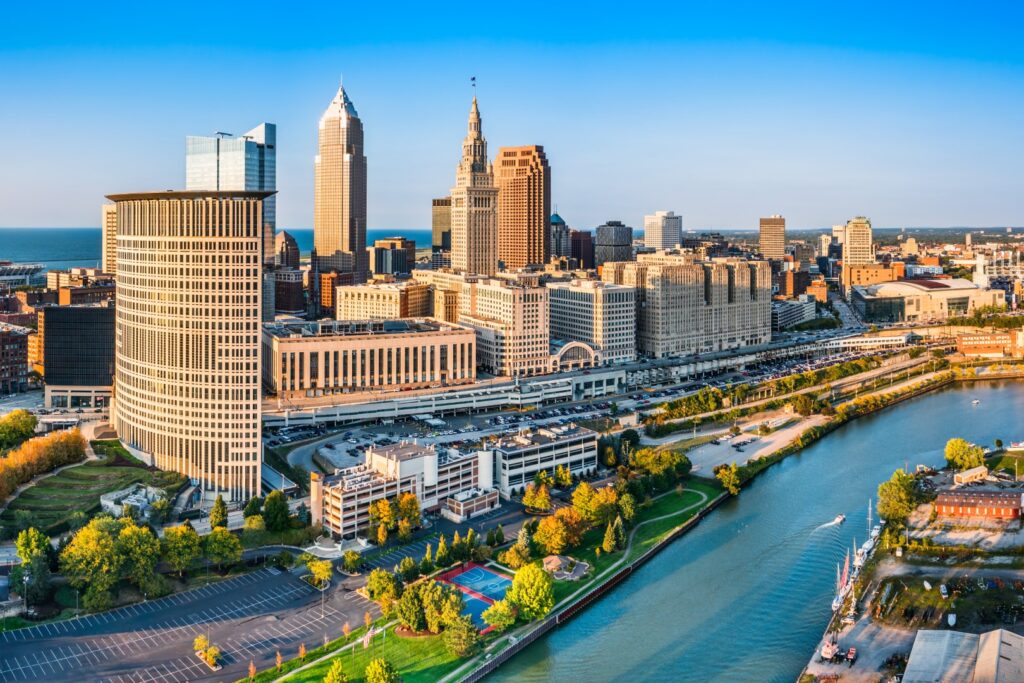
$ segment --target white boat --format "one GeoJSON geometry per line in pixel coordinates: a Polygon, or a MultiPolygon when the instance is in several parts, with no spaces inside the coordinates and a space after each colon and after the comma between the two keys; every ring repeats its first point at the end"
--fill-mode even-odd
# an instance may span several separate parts
{"type": "Polygon", "coordinates": [[[832,523],[838,525],[838,524],[842,524],[845,520],[845,515],[841,513],[841,514],[837,515],[833,521],[832,523]]]}
{"type": "Polygon", "coordinates": [[[973,401],[972,399],[972,405],[978,405],[982,402],[978,399],[974,399],[973,401]]]}
{"type": "Polygon", "coordinates": [[[881,525],[875,525],[871,531],[871,538],[874,542],[879,537],[881,529],[881,525]]]}
{"type": "Polygon", "coordinates": [[[947,617],[947,622],[950,627],[952,627],[956,625],[957,618],[955,613],[950,613],[947,617]]]}
{"type": "Polygon", "coordinates": [[[930,591],[932,588],[931,584],[926,580],[922,582],[926,591],[930,591]]]}

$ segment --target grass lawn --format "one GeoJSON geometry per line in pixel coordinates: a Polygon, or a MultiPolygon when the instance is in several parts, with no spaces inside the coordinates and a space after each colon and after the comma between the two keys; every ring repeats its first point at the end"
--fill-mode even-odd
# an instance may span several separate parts
{"type": "Polygon", "coordinates": [[[270,545],[288,545],[302,548],[311,545],[320,532],[319,527],[305,526],[299,528],[287,529],[283,531],[261,531],[243,530],[240,537],[243,547],[247,549],[270,545]]]}
{"type": "Polygon", "coordinates": [[[990,470],[995,471],[1002,470],[1012,476],[1018,473],[1024,475],[1024,453],[1008,452],[1004,451],[987,459],[986,464],[990,470]]]}
{"type": "Polygon", "coordinates": [[[704,435],[697,437],[685,438],[658,446],[658,450],[669,450],[684,453],[692,449],[712,441],[720,437],[720,435],[704,435]]]}
{"type": "MultiPolygon", "coordinates": [[[[433,683],[460,665],[463,661],[448,653],[444,645],[442,635],[423,638],[398,638],[390,628],[383,642],[380,635],[374,638],[375,645],[368,650],[357,644],[354,651],[344,651],[336,656],[341,659],[349,683],[358,683],[364,681],[363,672],[372,658],[381,657],[390,662],[401,674],[403,683],[433,683]]],[[[288,681],[315,683],[322,681],[335,658],[331,658],[311,668],[288,677],[288,681]]]]}
{"type": "Polygon", "coordinates": [[[66,523],[72,514],[80,511],[90,516],[100,510],[99,498],[102,494],[128,487],[135,483],[142,483],[165,490],[170,495],[178,490],[185,478],[178,473],[149,470],[131,456],[126,457],[116,449],[105,446],[105,442],[94,442],[97,453],[105,456],[104,460],[87,462],[67,469],[51,477],[43,479],[14,499],[0,517],[0,522],[6,526],[14,524],[16,510],[26,510],[34,516],[36,524],[45,533],[52,536],[66,530],[66,523]]]}
{"type": "Polygon", "coordinates": [[[957,628],[970,627],[977,628],[1006,627],[1019,621],[1024,615],[1024,606],[1020,603],[1024,594],[1024,583],[1008,581],[983,589],[977,585],[978,576],[956,578],[947,583],[951,598],[943,599],[939,592],[940,580],[933,577],[892,577],[884,580],[880,588],[881,594],[891,585],[890,596],[881,618],[885,623],[906,628],[946,628],[945,616],[949,613],[957,614],[957,628]],[[923,583],[927,579],[933,588],[929,591],[925,589],[923,583]]]}
{"type": "MultiPolygon", "coordinates": [[[[655,500],[648,506],[638,508],[637,524],[679,511],[685,511],[662,520],[651,522],[639,527],[633,537],[633,543],[628,558],[633,560],[661,540],[668,532],[697,514],[703,507],[698,491],[707,495],[706,505],[722,491],[716,483],[709,480],[690,478],[685,483],[685,488],[681,495],[673,491],[655,500]]],[[[605,528],[593,528],[586,533],[580,546],[568,552],[568,555],[591,564],[592,569],[586,578],[576,582],[554,581],[554,591],[556,605],[582,587],[591,585],[609,567],[623,558],[622,552],[596,556],[595,550],[603,541],[605,528]]]]}

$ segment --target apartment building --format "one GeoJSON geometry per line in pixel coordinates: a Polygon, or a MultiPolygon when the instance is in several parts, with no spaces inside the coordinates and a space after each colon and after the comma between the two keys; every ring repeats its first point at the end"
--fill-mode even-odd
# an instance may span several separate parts
{"type": "Polygon", "coordinates": [[[548,290],[539,284],[539,277],[530,273],[506,278],[486,278],[463,284],[459,297],[459,323],[475,330],[477,335],[477,362],[482,371],[499,376],[524,376],[547,373],[550,362],[549,303],[548,290]]]}
{"type": "Polygon", "coordinates": [[[636,357],[637,292],[635,288],[596,280],[573,279],[565,282],[550,282],[546,285],[549,292],[550,324],[551,336],[565,341],[579,341],[587,343],[600,353],[600,363],[605,364],[634,361],[636,357]]]}

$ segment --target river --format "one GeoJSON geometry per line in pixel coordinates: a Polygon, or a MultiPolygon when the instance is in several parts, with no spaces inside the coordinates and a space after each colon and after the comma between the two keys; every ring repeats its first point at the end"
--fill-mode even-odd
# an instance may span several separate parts
{"type": "Polygon", "coordinates": [[[850,422],[802,452],[770,468],[734,499],[721,507],[582,614],[529,647],[490,677],[488,681],[720,681],[737,682],[794,681],[812,654],[829,619],[836,565],[848,547],[865,539],[867,507],[880,482],[905,463],[941,465],[944,442],[955,435],[981,444],[1024,438],[1024,383],[1001,382],[956,386],[917,398],[875,415],[850,422]],[[842,526],[826,524],[841,512],[848,516],[842,526]]]}

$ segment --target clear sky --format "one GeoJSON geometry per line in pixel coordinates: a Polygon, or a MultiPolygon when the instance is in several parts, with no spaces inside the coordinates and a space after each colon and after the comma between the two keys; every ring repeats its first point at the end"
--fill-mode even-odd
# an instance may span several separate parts
{"type": "Polygon", "coordinates": [[[431,197],[446,195],[453,182],[471,96],[469,77],[475,74],[490,156],[502,145],[544,144],[552,169],[554,205],[572,227],[591,227],[612,218],[640,227],[643,214],[662,209],[683,213],[685,228],[753,228],[761,215],[782,213],[792,228],[827,226],[863,213],[877,226],[1024,225],[1024,4],[1008,2],[625,3],[621,2],[259,2],[72,3],[8,3],[0,51],[0,226],[97,226],[104,193],[184,187],[184,136],[222,131],[241,133],[264,120],[278,124],[278,226],[311,228],[316,122],[334,94],[340,74],[364,122],[369,175],[369,228],[429,228],[431,197]]]}

